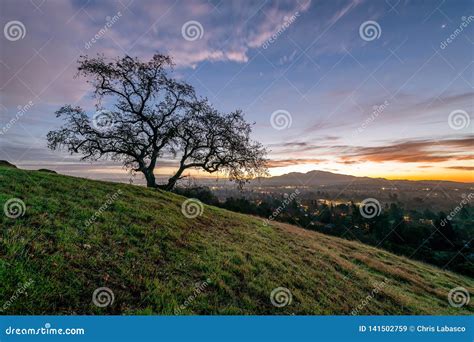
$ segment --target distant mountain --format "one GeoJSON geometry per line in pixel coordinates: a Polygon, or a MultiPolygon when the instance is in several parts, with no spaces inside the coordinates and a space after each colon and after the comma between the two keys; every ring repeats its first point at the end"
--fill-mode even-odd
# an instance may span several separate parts
{"type": "Polygon", "coordinates": [[[323,171],[314,170],[306,173],[297,172],[293,172],[283,175],[266,178],[262,178],[257,181],[265,185],[291,185],[289,184],[297,185],[301,184],[310,185],[334,185],[348,183],[352,182],[356,180],[371,180],[367,177],[359,177],[348,175],[334,173],[323,171]]]}
{"type": "Polygon", "coordinates": [[[474,183],[464,183],[447,181],[427,180],[416,181],[408,180],[390,180],[383,178],[357,177],[355,176],[335,173],[324,171],[314,170],[306,173],[294,172],[282,175],[265,178],[259,178],[252,183],[253,185],[268,186],[335,186],[347,184],[366,186],[384,186],[388,187],[423,186],[433,187],[439,185],[458,186],[462,188],[474,186],[474,183]]]}

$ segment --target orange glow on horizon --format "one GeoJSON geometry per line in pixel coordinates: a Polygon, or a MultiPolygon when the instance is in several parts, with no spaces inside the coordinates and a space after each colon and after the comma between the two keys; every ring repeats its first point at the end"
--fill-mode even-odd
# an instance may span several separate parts
{"type": "Polygon", "coordinates": [[[467,183],[474,183],[474,178],[472,174],[468,175],[464,174],[467,172],[461,172],[459,173],[451,173],[443,174],[431,173],[427,174],[411,175],[406,177],[402,177],[393,175],[379,176],[391,180],[398,180],[403,179],[416,181],[425,180],[432,180],[449,181],[467,183]]]}
{"type": "MultiPolygon", "coordinates": [[[[444,165],[431,166],[420,168],[419,165],[410,165],[399,163],[364,163],[353,165],[346,165],[335,162],[334,163],[314,164],[297,164],[289,166],[272,168],[269,169],[269,176],[278,176],[293,172],[297,172],[304,173],[317,170],[360,177],[381,178],[385,178],[391,180],[414,180],[412,181],[427,180],[431,181],[436,180],[470,183],[474,183],[474,171],[449,169],[444,165]]],[[[127,175],[127,171],[119,166],[90,166],[77,172],[79,173],[109,175],[116,176],[127,175]]],[[[186,175],[198,179],[224,179],[228,176],[223,173],[217,173],[211,174],[197,170],[189,170],[186,175]]],[[[171,176],[177,169],[170,167],[156,168],[154,174],[158,177],[164,177],[171,176]]]]}
{"type": "Polygon", "coordinates": [[[379,163],[369,162],[351,165],[346,165],[336,162],[331,163],[317,164],[305,164],[274,168],[270,169],[270,176],[276,176],[292,172],[299,172],[304,173],[315,170],[327,171],[329,172],[355,176],[359,177],[382,178],[393,180],[436,180],[469,183],[474,182],[474,171],[464,170],[448,169],[456,165],[444,163],[438,163],[438,165],[423,165],[415,163],[379,163]]]}

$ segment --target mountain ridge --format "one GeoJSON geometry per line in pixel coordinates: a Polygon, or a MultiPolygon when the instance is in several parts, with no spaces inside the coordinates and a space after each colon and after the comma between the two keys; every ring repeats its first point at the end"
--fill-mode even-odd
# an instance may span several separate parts
{"type": "Polygon", "coordinates": [[[313,170],[306,172],[292,172],[281,175],[268,177],[263,177],[257,178],[254,182],[265,184],[283,184],[288,185],[296,179],[305,182],[312,181],[312,183],[304,185],[334,185],[345,184],[353,182],[369,183],[370,182],[383,182],[395,184],[397,183],[402,184],[423,184],[428,183],[447,184],[467,186],[474,185],[474,182],[461,182],[442,180],[419,180],[397,179],[389,179],[381,177],[356,176],[319,170],[313,170]]]}

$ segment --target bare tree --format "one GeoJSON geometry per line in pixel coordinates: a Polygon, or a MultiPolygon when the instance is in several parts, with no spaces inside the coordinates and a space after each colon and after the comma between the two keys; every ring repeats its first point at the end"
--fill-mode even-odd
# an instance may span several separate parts
{"type": "Polygon", "coordinates": [[[226,171],[230,178],[241,183],[250,177],[265,172],[265,151],[260,144],[250,140],[251,126],[245,122],[241,113],[221,114],[216,111],[204,100],[198,99],[192,86],[169,77],[168,71],[172,66],[171,59],[167,56],[156,54],[150,61],[144,62],[128,56],[108,61],[102,56],[91,58],[83,55],[79,61],[78,76],[85,76],[93,87],[96,100],[96,112],[92,120],[81,107],[62,106],[55,115],[64,119],[65,123],[60,129],[48,132],[48,147],[54,150],[63,148],[72,154],[82,154],[82,159],[95,161],[104,158],[120,161],[129,169],[142,172],[146,179],[148,187],[159,187],[170,191],[182,176],[183,171],[189,168],[200,168],[208,172],[226,171]],[[167,155],[173,155],[180,159],[178,170],[165,185],[157,186],[154,171],[159,164],[159,159],[167,155]],[[105,101],[110,105],[108,110],[104,105],[105,101]]]}

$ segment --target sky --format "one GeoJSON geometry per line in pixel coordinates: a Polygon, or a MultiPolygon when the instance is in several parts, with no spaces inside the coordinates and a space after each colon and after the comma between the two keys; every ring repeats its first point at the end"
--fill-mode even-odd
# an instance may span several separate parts
{"type": "MultiPolygon", "coordinates": [[[[114,1],[5,0],[0,3],[0,24],[3,28],[0,46],[0,158],[25,168],[50,168],[63,173],[95,178],[122,180],[127,174],[119,165],[108,161],[89,163],[80,162],[79,157],[51,151],[46,148],[46,134],[62,124],[53,113],[64,104],[80,105],[92,116],[95,110],[90,88],[82,78],[75,78],[78,56],[103,54],[109,58],[128,55],[147,60],[157,52],[171,55],[175,63],[174,76],[193,85],[199,95],[206,97],[221,111],[243,110],[248,121],[255,123],[252,136],[269,149],[269,170],[271,175],[319,170],[362,176],[396,179],[434,179],[474,182],[474,64],[474,1],[345,0],[251,1],[150,1],[125,0],[114,1]]],[[[156,171],[158,175],[170,174],[175,164],[174,160],[163,160],[156,171]]]]}

